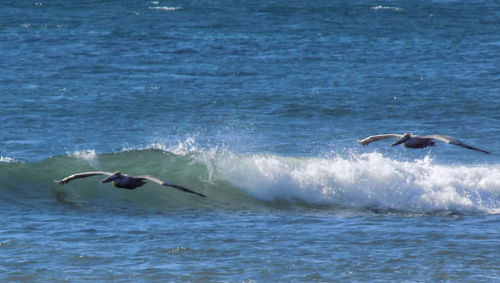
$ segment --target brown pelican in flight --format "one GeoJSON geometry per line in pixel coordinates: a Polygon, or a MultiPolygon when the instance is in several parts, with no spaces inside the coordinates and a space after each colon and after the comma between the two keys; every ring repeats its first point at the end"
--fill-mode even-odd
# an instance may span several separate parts
{"type": "Polygon", "coordinates": [[[435,139],[446,143],[452,144],[466,148],[472,150],[474,150],[489,154],[490,152],[468,145],[460,141],[449,136],[443,135],[433,135],[423,136],[413,135],[409,133],[403,134],[386,134],[370,136],[358,141],[360,144],[365,146],[373,142],[389,138],[398,138],[399,140],[393,144],[393,146],[401,144],[404,144],[405,147],[412,148],[424,148],[428,146],[436,146],[435,139]]]}
{"type": "Polygon", "coordinates": [[[146,175],[144,176],[131,176],[123,174],[119,171],[113,173],[101,171],[94,171],[90,172],[84,172],[71,175],[61,180],[55,181],[57,183],[61,184],[65,184],[75,179],[88,177],[96,175],[105,175],[109,176],[101,181],[101,183],[107,183],[113,181],[113,185],[118,188],[132,190],[146,184],[146,180],[152,181],[164,186],[169,186],[185,192],[195,194],[202,197],[206,197],[205,195],[196,192],[181,186],[175,184],[169,181],[163,180],[158,179],[158,178],[146,175]]]}

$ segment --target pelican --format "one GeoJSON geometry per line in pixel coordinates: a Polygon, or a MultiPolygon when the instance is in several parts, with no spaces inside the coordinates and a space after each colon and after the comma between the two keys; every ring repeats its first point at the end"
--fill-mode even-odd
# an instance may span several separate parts
{"type": "Polygon", "coordinates": [[[57,183],[62,184],[66,184],[75,179],[88,177],[98,175],[107,175],[108,177],[102,180],[101,179],[101,183],[107,183],[113,181],[113,185],[118,188],[132,190],[146,184],[146,180],[152,181],[164,186],[172,187],[182,191],[190,193],[195,194],[202,197],[206,197],[205,195],[196,192],[181,186],[175,184],[169,181],[159,179],[148,175],[142,176],[131,176],[123,174],[119,171],[113,173],[102,171],[93,171],[91,172],[84,172],[71,175],[61,180],[54,181],[57,183]]]}
{"type": "Polygon", "coordinates": [[[360,144],[365,146],[373,142],[389,138],[396,138],[400,139],[391,146],[402,144],[406,147],[411,148],[424,148],[428,146],[436,146],[435,139],[447,143],[452,144],[466,148],[472,150],[474,150],[489,154],[490,152],[468,145],[452,137],[444,135],[435,135],[421,136],[415,135],[408,133],[403,134],[386,134],[370,136],[358,141],[360,144]]]}

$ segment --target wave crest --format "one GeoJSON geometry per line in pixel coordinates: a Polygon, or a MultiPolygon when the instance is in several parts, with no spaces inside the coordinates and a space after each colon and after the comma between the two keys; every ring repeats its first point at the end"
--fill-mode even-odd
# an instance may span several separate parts
{"type": "Polygon", "coordinates": [[[142,205],[169,206],[176,204],[182,206],[227,207],[233,209],[240,209],[243,203],[247,208],[270,207],[281,207],[284,202],[293,206],[299,205],[354,209],[360,211],[395,211],[407,213],[424,214],[439,212],[500,214],[500,165],[439,165],[429,157],[412,161],[395,160],[378,153],[352,154],[348,156],[308,157],[294,157],[266,154],[239,154],[219,149],[202,150],[196,147],[194,140],[189,140],[169,148],[158,145],[152,145],[145,149],[136,150],[128,149],[117,153],[97,154],[93,151],[82,151],[62,156],[53,157],[39,163],[1,163],[0,178],[0,190],[15,194],[21,191],[52,196],[54,191],[63,194],[74,202],[90,202],[105,201],[113,204],[117,198],[142,205]],[[208,196],[209,205],[180,192],[151,184],[132,192],[114,189],[91,178],[76,180],[63,187],[56,185],[52,181],[77,172],[96,170],[119,171],[134,175],[153,175],[196,190],[208,196]]]}

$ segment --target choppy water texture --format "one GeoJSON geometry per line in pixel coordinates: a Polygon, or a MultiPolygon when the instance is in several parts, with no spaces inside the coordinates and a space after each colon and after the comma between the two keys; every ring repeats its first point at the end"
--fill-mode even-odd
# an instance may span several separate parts
{"type": "Polygon", "coordinates": [[[133,281],[216,282],[439,281],[494,282],[499,280],[500,170],[500,3],[494,1],[210,1],[2,1],[0,12],[0,281],[133,281]],[[131,174],[152,174],[207,194],[204,199],[152,183],[134,191],[118,190],[94,176],[59,186],[52,181],[73,173],[92,170],[121,171],[131,174]],[[383,133],[448,134],[493,154],[489,155],[442,143],[429,149],[415,150],[389,146],[393,141],[380,141],[363,148],[356,141],[368,135],[383,133]]]}

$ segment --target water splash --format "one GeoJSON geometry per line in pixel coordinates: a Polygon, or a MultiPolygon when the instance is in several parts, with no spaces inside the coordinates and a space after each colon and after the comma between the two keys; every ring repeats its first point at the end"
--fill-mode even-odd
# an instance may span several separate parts
{"type": "Polygon", "coordinates": [[[99,162],[99,158],[95,151],[96,150],[84,150],[82,151],[76,151],[71,154],[73,156],[79,159],[87,161],[89,165],[93,168],[101,170],[101,166],[99,162]]]}
{"type": "Polygon", "coordinates": [[[196,141],[195,137],[188,137],[183,141],[179,141],[177,145],[169,147],[168,148],[164,146],[163,148],[177,155],[185,156],[191,153],[200,151],[196,143],[196,141]]]}

